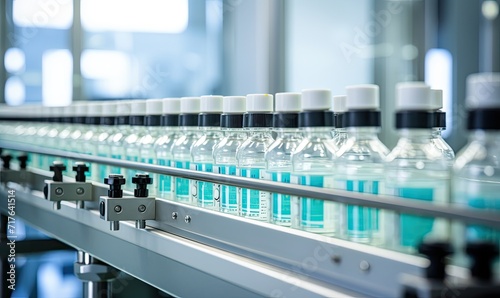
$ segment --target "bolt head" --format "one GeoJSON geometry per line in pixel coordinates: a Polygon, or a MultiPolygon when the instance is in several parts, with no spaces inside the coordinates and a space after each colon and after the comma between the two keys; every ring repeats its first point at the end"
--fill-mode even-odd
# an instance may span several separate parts
{"type": "Polygon", "coordinates": [[[122,207],[120,205],[116,205],[114,208],[114,211],[118,213],[122,211],[122,207]]]}
{"type": "Polygon", "coordinates": [[[104,183],[108,185],[121,185],[125,184],[126,180],[122,175],[111,174],[110,176],[104,179],[104,183]]]}
{"type": "Polygon", "coordinates": [[[176,212],[172,212],[172,219],[176,220],[178,217],[178,213],[176,212]]]}
{"type": "Polygon", "coordinates": [[[138,207],[138,211],[141,212],[141,213],[146,211],[146,206],[145,205],[141,205],[138,207]]]}
{"type": "Polygon", "coordinates": [[[79,195],[85,194],[83,193],[85,192],[83,188],[79,187],[76,189],[76,194],[79,195]]]}
{"type": "Polygon", "coordinates": [[[191,219],[192,218],[188,215],[186,215],[184,219],[184,220],[186,223],[190,223],[191,219]]]}
{"type": "Polygon", "coordinates": [[[366,261],[364,260],[360,262],[359,268],[363,271],[368,271],[370,268],[370,264],[366,261]]]}
{"type": "Polygon", "coordinates": [[[152,180],[153,181],[151,177],[149,177],[149,174],[136,174],[135,177],[132,178],[132,183],[135,184],[152,184],[152,180]]]}
{"type": "Polygon", "coordinates": [[[55,189],[55,194],[60,196],[61,195],[63,194],[63,189],[59,187],[55,189]]]}

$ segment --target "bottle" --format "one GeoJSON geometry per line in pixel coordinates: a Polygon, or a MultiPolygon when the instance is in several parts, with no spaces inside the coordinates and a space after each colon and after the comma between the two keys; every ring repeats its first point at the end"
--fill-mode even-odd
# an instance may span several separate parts
{"type": "MultiPolygon", "coordinates": [[[[73,114],[73,120],[72,118],[73,127],[72,131],[69,136],[67,147],[66,145],[67,150],[74,153],[81,152],[81,146],[80,139],[86,131],[87,125],[85,124],[88,106],[88,102],[77,102],[73,104],[75,110],[73,114]]],[[[72,165],[78,160],[71,159],[68,163],[72,165]]],[[[40,134],[43,128],[38,129],[38,134],[40,134]]]]}
{"type": "MultiPolygon", "coordinates": [[[[213,151],[218,142],[222,139],[223,135],[220,126],[220,120],[223,107],[223,96],[202,96],[200,99],[200,113],[198,117],[198,122],[199,128],[202,133],[201,137],[195,142],[191,149],[191,169],[204,172],[213,172],[213,166],[214,162],[213,151]]],[[[193,180],[191,182],[191,201],[196,202],[198,206],[216,210],[220,209],[219,201],[214,200],[213,190],[214,186],[213,183],[193,180]]]]}
{"type": "MultiPolygon", "coordinates": [[[[379,139],[377,135],[380,130],[381,120],[379,108],[379,87],[375,85],[353,85],[346,87],[346,111],[343,115],[343,120],[347,134],[347,139],[337,152],[337,157],[335,161],[335,188],[350,191],[374,194],[380,194],[383,189],[384,177],[384,161],[389,152],[387,148],[379,139]]],[[[355,205],[347,205],[342,207],[342,230],[341,237],[355,242],[376,244],[380,244],[381,240],[379,220],[379,210],[355,205]]]]}
{"type": "MultiPolygon", "coordinates": [[[[467,79],[467,91],[466,104],[468,111],[468,122],[467,127],[470,132],[468,144],[459,152],[453,167],[453,189],[452,199],[453,203],[465,208],[480,209],[486,209],[496,212],[500,215],[500,165],[498,161],[500,154],[500,123],[498,119],[500,112],[500,73],[480,73],[470,75],[467,79]]],[[[455,245],[459,248],[465,247],[465,242],[489,241],[498,245],[500,241],[500,230],[478,225],[466,225],[460,224],[454,226],[453,236],[455,245]]]]}
{"type": "MultiPolygon", "coordinates": [[[[146,115],[144,124],[146,129],[146,134],[139,139],[140,152],[139,154],[141,163],[152,164],[156,164],[156,154],[154,148],[155,143],[160,136],[161,132],[161,115],[163,107],[163,103],[161,99],[147,99],[146,102],[146,115]]],[[[153,187],[150,188],[149,193],[150,196],[155,196],[156,194],[158,175],[154,173],[150,174],[153,179],[153,187]]]]}
{"type": "MultiPolygon", "coordinates": [[[[57,143],[61,145],[58,149],[64,150],[68,151],[70,146],[70,136],[73,130],[73,115],[75,111],[75,107],[72,105],[68,106],[63,106],[63,117],[60,118],[62,124],[64,124],[60,130],[57,136],[57,143]]],[[[61,160],[68,169],[72,167],[72,161],[66,158],[61,160]]]]}
{"type": "MultiPolygon", "coordinates": [[[[123,150],[125,139],[131,132],[130,120],[131,106],[131,100],[118,100],[116,110],[115,124],[114,128],[108,137],[105,141],[107,148],[107,157],[120,160],[125,159],[123,150]]],[[[114,166],[109,166],[109,172],[113,174],[125,174],[125,170],[120,167],[114,166]]]]}
{"type": "MultiPolygon", "coordinates": [[[[162,100],[162,108],[163,114],[161,118],[161,135],[155,143],[154,148],[158,165],[167,166],[172,166],[172,161],[171,150],[173,145],[181,135],[180,136],[178,125],[179,125],[180,103],[180,98],[166,98],[162,100]]],[[[158,175],[156,187],[157,189],[157,193],[161,198],[172,199],[173,186],[172,177],[167,175],[158,175]]]]}
{"type": "MultiPolygon", "coordinates": [[[[408,199],[419,200],[444,205],[448,203],[450,182],[450,165],[441,152],[432,143],[432,128],[434,124],[433,100],[429,86],[421,82],[409,82],[396,85],[396,127],[399,137],[396,147],[389,153],[385,166],[385,177],[386,194],[408,199]]],[[[393,212],[387,212],[386,242],[390,247],[407,252],[413,253],[421,241],[428,239],[434,239],[444,240],[448,234],[447,220],[406,214],[395,216],[393,212]]]]}
{"type": "MultiPolygon", "coordinates": [[[[58,141],[58,137],[59,131],[63,129],[65,125],[62,123],[63,107],[61,106],[55,106],[50,108],[49,129],[46,135],[46,139],[42,141],[42,144],[45,144],[46,147],[52,149],[60,149],[61,144],[58,141]]],[[[46,155],[44,157],[44,162],[43,169],[48,170],[49,168],[57,158],[56,156],[46,155]]]]}
{"type": "MultiPolygon", "coordinates": [[[[275,112],[273,115],[273,130],[276,134],[276,138],[265,153],[266,169],[266,179],[284,183],[290,183],[290,177],[292,170],[292,161],[291,159],[292,153],[298,146],[302,139],[302,134],[298,127],[299,112],[301,111],[301,93],[277,93],[275,100],[275,112]]],[[[271,198],[271,219],[272,223],[283,226],[291,226],[292,213],[296,218],[298,215],[298,202],[293,202],[292,201],[292,196],[276,193],[272,193],[271,198]]],[[[297,201],[297,197],[293,197],[295,201],[297,201]]]]}
{"type": "MultiPolygon", "coordinates": [[[[198,115],[200,112],[200,97],[182,97],[180,103],[180,109],[179,122],[181,137],[172,145],[171,152],[174,168],[190,169],[191,157],[190,151],[192,146],[200,137],[200,132],[198,129],[198,115]]],[[[190,184],[189,179],[177,177],[174,180],[173,190],[175,194],[174,198],[178,201],[190,204],[196,204],[192,202],[189,194],[190,192],[190,184]]]]}
{"type": "MultiPolygon", "coordinates": [[[[265,179],[265,170],[266,166],[265,157],[265,153],[274,140],[271,133],[273,114],[273,96],[268,94],[249,94],[246,98],[246,112],[243,119],[243,128],[248,132],[248,137],[240,146],[237,150],[236,156],[237,162],[237,174],[242,177],[258,179],[265,179]]],[[[244,188],[240,188],[239,191],[241,207],[240,210],[241,216],[262,221],[269,221],[270,193],[265,191],[244,188]]]]}
{"type": "MultiPolygon", "coordinates": [[[[82,136],[79,140],[79,152],[83,153],[88,155],[97,156],[97,148],[96,143],[99,135],[103,130],[100,124],[101,119],[102,115],[102,111],[104,106],[103,102],[90,102],[88,106],[87,112],[86,123],[86,130],[82,136]]],[[[98,181],[99,171],[99,164],[94,162],[89,164],[89,170],[87,174],[90,180],[94,181],[98,181]]]]}
{"type": "MultiPolygon", "coordinates": [[[[100,121],[100,131],[93,136],[92,140],[92,144],[96,149],[96,155],[100,157],[109,157],[109,147],[107,141],[114,132],[118,102],[114,101],[107,101],[102,104],[102,111],[100,121]]],[[[103,164],[98,164],[97,170],[92,178],[93,181],[103,182],[104,178],[108,177],[111,172],[110,166],[103,164]]]]}
{"type": "MultiPolygon", "coordinates": [[[[146,130],[144,125],[144,121],[146,113],[146,100],[131,100],[130,119],[129,117],[130,130],[128,134],[125,138],[123,144],[122,158],[128,161],[139,162],[140,160],[140,147],[139,140],[146,134],[146,130]]],[[[129,190],[133,190],[134,186],[131,181],[132,179],[138,171],[134,169],[129,168],[123,170],[126,174],[126,180],[125,189],[129,190]]]]}
{"type": "Polygon", "coordinates": [[[442,131],[446,129],[446,113],[440,110],[443,108],[442,90],[431,89],[431,94],[434,105],[433,109],[434,111],[434,124],[432,134],[432,144],[438,148],[443,154],[445,158],[451,162],[453,162],[455,155],[454,151],[447,142],[443,139],[442,135],[442,131]]]}
{"type": "Polygon", "coordinates": [[[346,95],[338,95],[333,97],[332,104],[332,110],[334,113],[335,129],[331,132],[333,132],[333,141],[336,147],[339,148],[344,144],[347,138],[347,133],[343,123],[344,114],[346,111],[346,95]]]}
{"type": "MultiPolygon", "coordinates": [[[[331,110],[331,94],[330,90],[310,90],[302,90],[302,99],[301,103],[303,111],[299,115],[299,126],[302,130],[304,138],[292,155],[292,163],[293,167],[291,183],[310,186],[326,188],[333,188],[333,161],[335,156],[336,148],[331,136],[331,132],[334,127],[334,116],[331,110]]],[[[299,197],[299,224],[300,228],[311,232],[333,236],[338,232],[339,228],[338,215],[339,204],[329,201],[304,197],[299,197]]]]}
{"type": "MultiPolygon", "coordinates": [[[[246,98],[242,96],[228,96],[223,98],[223,113],[221,116],[221,128],[225,135],[215,147],[213,152],[214,162],[214,173],[229,175],[234,176],[237,174],[237,165],[236,154],[237,150],[247,137],[247,133],[243,129],[243,115],[246,111],[246,98]]],[[[222,184],[214,184],[214,200],[220,202],[220,211],[235,215],[239,215],[239,206],[237,190],[236,186],[230,186],[222,184]]]]}

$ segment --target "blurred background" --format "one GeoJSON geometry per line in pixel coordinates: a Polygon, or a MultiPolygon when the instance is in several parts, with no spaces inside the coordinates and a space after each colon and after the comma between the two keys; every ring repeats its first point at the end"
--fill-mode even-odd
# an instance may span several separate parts
{"type": "MultiPolygon", "coordinates": [[[[380,85],[383,123],[381,139],[391,149],[397,139],[393,128],[394,86],[399,81],[424,80],[433,88],[442,89],[448,129],[442,135],[457,152],[465,143],[465,79],[469,74],[481,71],[500,71],[500,24],[498,0],[408,0],[401,1],[369,0],[346,1],[340,0],[64,0],[0,0],[0,101],[12,105],[39,103],[50,106],[63,105],[82,100],[94,100],[196,96],[208,94],[235,95],[297,91],[306,88],[329,88],[336,94],[343,94],[345,86],[350,84],[373,83],[380,85]]],[[[51,278],[61,284],[72,283],[64,278],[64,261],[56,272],[60,278],[51,278]]],[[[48,294],[39,289],[40,297],[62,297],[48,294]]],[[[74,257],[70,255],[68,263],[71,268],[74,257]]]]}

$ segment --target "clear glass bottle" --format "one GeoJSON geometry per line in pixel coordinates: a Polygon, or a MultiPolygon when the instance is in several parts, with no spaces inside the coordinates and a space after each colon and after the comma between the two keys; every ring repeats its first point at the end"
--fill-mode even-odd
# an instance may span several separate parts
{"type": "MultiPolygon", "coordinates": [[[[114,132],[115,125],[116,121],[117,105],[117,101],[107,101],[103,103],[102,112],[100,120],[100,132],[97,134],[95,134],[92,140],[93,145],[96,149],[96,155],[100,157],[108,157],[109,150],[108,139],[114,132]]],[[[94,177],[92,177],[92,180],[102,183],[107,176],[112,173],[109,166],[104,164],[98,164],[98,170],[94,173],[94,177]]]]}
{"type": "MultiPolygon", "coordinates": [[[[47,148],[56,149],[60,149],[61,144],[59,142],[58,135],[61,130],[64,129],[65,125],[62,121],[63,111],[64,111],[62,106],[56,106],[50,108],[50,116],[49,120],[50,126],[45,137],[46,138],[43,142],[47,148]]],[[[45,155],[43,159],[44,160],[43,165],[43,169],[49,170],[49,168],[58,157],[55,156],[45,155]]]]}
{"type": "MultiPolygon", "coordinates": [[[[146,114],[146,100],[133,100],[131,102],[130,117],[129,121],[130,129],[128,134],[123,141],[122,158],[128,161],[136,162],[140,162],[140,147],[139,140],[147,133],[144,125],[144,121],[146,114]]],[[[126,181],[125,187],[124,189],[132,191],[135,187],[132,182],[132,179],[138,171],[132,168],[124,169],[126,181]]]]}
{"type": "MultiPolygon", "coordinates": [[[[130,120],[131,106],[131,100],[120,100],[117,104],[114,130],[110,134],[105,142],[107,146],[107,157],[120,160],[125,159],[124,154],[124,147],[125,139],[131,132],[130,120]]],[[[125,170],[120,167],[114,166],[109,166],[109,172],[115,174],[119,174],[126,175],[125,170]]]]}
{"type": "Polygon", "coordinates": [[[446,129],[446,113],[440,110],[443,108],[442,90],[438,90],[432,89],[431,94],[433,101],[435,105],[433,108],[434,112],[434,122],[432,134],[432,144],[441,151],[446,159],[450,161],[450,164],[454,160],[455,154],[453,150],[449,144],[443,139],[442,135],[442,131],[446,129]]]}
{"type": "MultiPolygon", "coordinates": [[[[171,149],[171,153],[174,167],[184,169],[190,169],[191,157],[191,148],[196,141],[200,138],[200,132],[198,128],[198,115],[200,112],[200,97],[182,97],[180,103],[181,114],[179,116],[179,123],[181,136],[174,144],[171,149]]],[[[175,176],[173,190],[175,194],[174,198],[178,201],[190,204],[195,204],[195,202],[191,201],[190,192],[190,180],[186,178],[176,177],[175,176]]]]}
{"type": "MultiPolygon", "coordinates": [[[[334,127],[334,116],[331,110],[331,94],[330,90],[302,90],[302,111],[299,115],[299,126],[303,132],[304,138],[292,155],[292,160],[293,170],[291,179],[291,183],[310,186],[326,188],[333,188],[333,161],[335,156],[336,148],[331,136],[331,132],[334,127]]],[[[336,234],[339,230],[339,204],[329,201],[304,197],[299,197],[299,219],[292,218],[292,226],[295,226],[294,221],[299,220],[299,228],[312,232],[332,236],[336,234]]]]}
{"type": "MultiPolygon", "coordinates": [[[[146,134],[139,140],[140,150],[140,162],[148,164],[156,164],[156,153],[154,149],[155,143],[160,136],[161,130],[161,116],[163,105],[162,99],[150,99],[146,101],[146,111],[147,115],[145,118],[145,122],[146,134]]],[[[156,186],[158,178],[158,174],[152,173],[150,175],[153,179],[153,187],[149,187],[149,196],[155,196],[157,187],[156,186]]]]}
{"type": "MultiPolygon", "coordinates": [[[[500,111],[500,73],[481,73],[470,75],[467,79],[467,92],[466,103],[468,110],[468,128],[470,132],[468,144],[460,151],[453,166],[452,197],[452,202],[462,207],[474,209],[485,209],[497,212],[500,218],[500,166],[499,162],[500,150],[500,125],[498,119],[500,111]]],[[[457,249],[464,247],[467,242],[480,242],[485,241],[500,245],[500,230],[478,225],[465,225],[460,223],[453,226],[453,241],[457,249]]]]}
{"type": "MultiPolygon", "coordinates": [[[[97,148],[96,144],[99,136],[103,131],[103,129],[100,124],[104,103],[99,101],[100,102],[91,102],[88,104],[86,120],[85,119],[86,127],[84,132],[78,141],[79,145],[77,149],[79,153],[87,154],[88,155],[97,156],[97,148]]],[[[98,181],[99,171],[99,163],[90,163],[89,167],[89,171],[87,172],[87,176],[90,180],[94,181],[98,181]]]]}
{"type": "MultiPolygon", "coordinates": [[[[246,98],[242,96],[229,96],[223,98],[223,113],[221,116],[221,129],[224,133],[223,137],[213,150],[214,166],[213,172],[233,176],[237,175],[237,161],[236,156],[237,150],[247,137],[247,133],[243,128],[243,115],[246,111],[246,98]]],[[[239,204],[238,200],[237,187],[220,184],[214,184],[214,200],[220,202],[220,211],[235,215],[239,215],[239,204]]]]}
{"type": "Polygon", "coordinates": [[[346,95],[338,95],[333,97],[332,106],[332,110],[334,113],[335,129],[331,132],[333,132],[333,141],[336,147],[339,148],[344,144],[347,139],[347,132],[343,122],[344,114],[346,111],[346,95]]]}
{"type": "MultiPolygon", "coordinates": [[[[299,112],[301,111],[301,93],[277,93],[275,100],[275,112],[273,116],[273,130],[276,134],[275,140],[269,147],[265,154],[266,168],[266,179],[273,181],[285,183],[290,183],[292,168],[292,162],[291,157],[293,152],[298,146],[302,139],[302,134],[298,127],[299,112]]],[[[297,202],[292,203],[292,196],[278,193],[272,193],[271,198],[271,222],[278,225],[285,226],[291,226],[292,213],[296,218],[299,211],[295,208],[291,208],[299,206],[297,202]]],[[[298,200],[295,196],[293,200],[298,200]]]]}
{"type": "MultiPolygon", "coordinates": [[[[399,83],[396,88],[396,128],[400,137],[396,146],[388,155],[385,166],[385,189],[386,194],[408,199],[425,201],[443,205],[448,204],[450,187],[450,163],[432,143],[432,128],[434,121],[434,114],[432,110],[432,101],[429,87],[421,82],[399,83]]],[[[386,231],[386,242],[389,247],[408,252],[414,252],[421,241],[428,239],[434,239],[445,240],[449,234],[449,226],[447,220],[406,214],[396,215],[392,212],[387,212],[387,221],[384,227],[386,231]]]]}
{"type": "MultiPolygon", "coordinates": [[[[271,133],[273,114],[273,96],[269,94],[249,94],[246,98],[246,107],[247,111],[244,115],[243,124],[243,128],[248,132],[248,137],[240,146],[237,150],[236,156],[237,162],[237,172],[239,176],[256,179],[265,179],[266,168],[265,153],[274,140],[271,133]]],[[[243,188],[239,188],[240,202],[240,215],[245,217],[262,221],[270,221],[270,193],[265,191],[243,188]]]]}
{"type": "MultiPolygon", "coordinates": [[[[163,114],[161,120],[161,135],[154,144],[154,148],[156,155],[157,164],[164,166],[172,166],[172,159],[171,150],[173,145],[180,137],[179,129],[180,99],[178,98],[166,98],[162,100],[162,108],[163,114]]],[[[159,197],[168,199],[172,199],[173,189],[172,190],[173,180],[172,176],[164,175],[158,175],[157,183],[156,186],[159,197]]]]}
{"type": "MultiPolygon", "coordinates": [[[[191,149],[191,159],[192,157],[191,169],[204,172],[213,172],[214,159],[213,155],[213,151],[218,142],[222,139],[223,135],[220,126],[220,120],[223,107],[223,96],[202,96],[200,99],[200,113],[198,117],[199,128],[202,136],[194,143],[191,149]]],[[[220,210],[219,201],[214,200],[214,196],[213,192],[214,184],[209,182],[191,180],[191,201],[196,203],[198,206],[216,210],[220,210]]]]}
{"type": "MultiPolygon", "coordinates": [[[[379,89],[377,85],[355,85],[346,87],[347,94],[346,111],[343,116],[347,134],[347,139],[337,152],[334,172],[335,188],[350,191],[374,194],[380,194],[384,187],[384,163],[389,150],[379,139],[377,135],[380,129],[381,121],[379,107],[379,89]]],[[[380,225],[380,211],[376,209],[354,205],[345,205],[341,214],[342,224],[341,237],[355,242],[375,244],[380,244],[382,240],[380,225]]]]}

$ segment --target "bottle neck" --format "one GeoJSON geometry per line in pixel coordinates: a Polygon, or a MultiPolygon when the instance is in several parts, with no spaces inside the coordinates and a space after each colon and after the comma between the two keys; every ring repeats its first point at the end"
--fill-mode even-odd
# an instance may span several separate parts
{"type": "Polygon", "coordinates": [[[349,137],[355,137],[358,139],[378,139],[378,134],[380,131],[380,127],[349,127],[345,129],[349,137]]]}
{"type": "Polygon", "coordinates": [[[431,137],[433,133],[433,129],[429,128],[430,129],[424,129],[418,128],[420,129],[400,129],[399,128],[398,133],[401,138],[414,139],[429,138],[431,137]]]}
{"type": "Polygon", "coordinates": [[[487,142],[499,142],[500,144],[500,131],[488,130],[472,130],[469,135],[469,139],[472,141],[487,142]]]}
{"type": "Polygon", "coordinates": [[[302,132],[300,129],[296,128],[274,128],[273,130],[276,134],[278,138],[298,137],[300,137],[302,136],[302,132]]]}
{"type": "Polygon", "coordinates": [[[303,135],[308,138],[321,138],[330,139],[332,138],[331,133],[332,129],[334,129],[334,127],[305,127],[303,128],[302,129],[303,135]]]}

